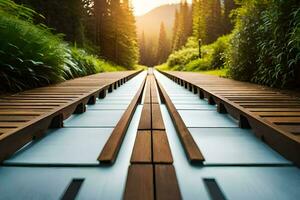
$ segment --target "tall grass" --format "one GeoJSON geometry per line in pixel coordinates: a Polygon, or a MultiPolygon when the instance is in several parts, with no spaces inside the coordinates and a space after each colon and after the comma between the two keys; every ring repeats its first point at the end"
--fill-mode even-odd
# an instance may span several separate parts
{"type": "Polygon", "coordinates": [[[59,82],[64,80],[92,74],[105,71],[123,70],[124,68],[106,62],[88,53],[84,50],[73,47],[69,44],[63,41],[63,35],[54,35],[49,28],[44,25],[38,25],[33,23],[33,17],[39,14],[28,8],[16,4],[9,0],[0,0],[0,93],[7,92],[15,92],[59,82]]]}

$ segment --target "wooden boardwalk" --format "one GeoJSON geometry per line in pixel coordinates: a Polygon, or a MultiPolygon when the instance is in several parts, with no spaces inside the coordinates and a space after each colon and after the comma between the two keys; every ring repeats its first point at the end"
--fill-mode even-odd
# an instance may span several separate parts
{"type": "MultiPolygon", "coordinates": [[[[18,124],[26,119],[27,127],[3,127],[0,143],[2,160],[0,167],[0,199],[138,199],[189,199],[276,199],[296,199],[299,195],[300,175],[299,170],[293,162],[298,163],[275,146],[273,141],[294,156],[296,151],[289,141],[276,132],[283,125],[268,125],[267,120],[275,114],[279,113],[277,118],[281,119],[284,113],[292,113],[297,120],[298,109],[288,105],[295,105],[299,100],[295,98],[291,102],[288,96],[268,88],[214,77],[190,73],[165,73],[169,78],[156,71],[149,70],[148,74],[136,72],[106,73],[73,80],[49,87],[41,88],[2,98],[0,105],[0,121],[18,124]],[[292,111],[271,110],[278,109],[276,105],[283,102],[281,109],[296,109],[292,111]],[[7,135],[6,128],[13,134],[7,135]],[[225,114],[230,113],[235,119],[225,114]],[[175,84],[170,78],[181,85],[175,84]],[[264,112],[259,109],[269,109],[264,112]],[[131,81],[125,82],[134,76],[131,81]],[[55,128],[45,132],[49,128],[55,128]]],[[[295,137],[299,134],[291,132],[295,137]]]]}
{"type": "Polygon", "coordinates": [[[228,113],[239,121],[240,128],[252,128],[257,136],[258,137],[270,146],[288,159],[300,166],[300,99],[280,92],[270,88],[248,83],[240,82],[208,75],[202,75],[198,73],[178,72],[161,72],[165,75],[177,83],[198,94],[201,99],[207,99],[208,103],[212,105],[217,105],[218,112],[223,113],[228,113]]]}
{"type": "Polygon", "coordinates": [[[126,187],[125,188],[124,199],[132,200],[145,199],[153,200],[156,199],[168,199],[172,200],[181,199],[181,196],[177,180],[175,169],[173,165],[173,159],[160,108],[156,80],[151,72],[147,77],[147,82],[145,88],[143,107],[135,142],[131,158],[131,164],[128,171],[126,187]]]}
{"type": "Polygon", "coordinates": [[[97,98],[105,98],[107,90],[110,92],[124,83],[139,73],[141,71],[128,71],[126,72],[121,72],[105,73],[93,75],[68,81],[47,87],[39,88],[23,92],[9,96],[2,96],[0,99],[0,162],[7,158],[27,143],[36,138],[41,138],[48,128],[59,128],[63,126],[63,120],[67,119],[72,113],[82,113],[86,111],[86,105],[95,104],[97,98]]]}

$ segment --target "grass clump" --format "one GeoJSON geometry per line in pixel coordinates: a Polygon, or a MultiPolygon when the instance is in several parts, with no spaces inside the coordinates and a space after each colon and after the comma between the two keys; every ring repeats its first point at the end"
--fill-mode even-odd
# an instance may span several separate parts
{"type": "Polygon", "coordinates": [[[33,23],[33,17],[38,15],[35,11],[15,3],[9,0],[0,0],[0,93],[11,92],[15,92],[59,82],[69,79],[88,75],[106,71],[111,71],[124,70],[124,68],[110,63],[98,58],[99,57],[89,54],[85,50],[74,47],[64,41],[62,35],[53,34],[49,28],[44,25],[33,23]]]}

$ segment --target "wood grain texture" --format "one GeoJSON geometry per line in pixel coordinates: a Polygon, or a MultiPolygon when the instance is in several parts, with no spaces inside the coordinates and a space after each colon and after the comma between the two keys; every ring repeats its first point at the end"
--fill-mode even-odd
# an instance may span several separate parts
{"type": "Polygon", "coordinates": [[[178,200],[182,199],[179,187],[177,180],[175,169],[173,165],[155,165],[155,180],[156,196],[156,200],[178,200]]]}
{"type": "Polygon", "coordinates": [[[145,80],[144,80],[138,91],[128,107],[117,124],[108,140],[105,145],[98,158],[98,161],[100,161],[100,163],[106,163],[113,164],[115,161],[120,148],[126,133],[128,127],[133,116],[139,101],[139,100],[142,95],[143,89],[144,88],[145,80]]]}
{"type": "Polygon", "coordinates": [[[152,163],[152,149],[151,144],[152,146],[151,137],[151,131],[138,131],[135,141],[135,142],[131,158],[131,163],[135,164],[140,163],[152,163]]]}
{"type": "Polygon", "coordinates": [[[129,167],[128,174],[123,199],[126,200],[154,200],[154,193],[153,166],[151,165],[132,165],[129,167]]]}
{"type": "Polygon", "coordinates": [[[279,90],[254,84],[236,81],[229,79],[205,75],[197,73],[179,72],[160,72],[173,80],[178,80],[198,87],[202,94],[199,96],[212,98],[218,104],[223,104],[229,114],[238,120],[243,119],[240,123],[249,124],[255,133],[255,135],[261,138],[271,147],[282,155],[287,159],[292,161],[300,167],[300,158],[299,154],[300,150],[300,140],[299,133],[300,122],[299,118],[300,108],[300,99],[298,93],[294,91],[279,90]]]}
{"type": "Polygon", "coordinates": [[[0,133],[2,133],[0,140],[0,162],[7,158],[33,139],[42,137],[48,128],[58,127],[62,127],[64,118],[65,120],[74,113],[82,113],[85,111],[85,107],[88,103],[93,104],[102,91],[107,90],[108,86],[119,80],[126,78],[130,79],[142,71],[128,71],[126,72],[122,72],[102,73],[75,79],[52,85],[46,87],[38,88],[11,95],[2,95],[0,99],[0,133]]]}
{"type": "Polygon", "coordinates": [[[164,131],[154,131],[152,132],[153,146],[153,162],[157,164],[159,163],[162,164],[171,164],[173,163],[173,159],[167,136],[166,132],[164,131]]]}
{"type": "Polygon", "coordinates": [[[152,130],[165,130],[165,128],[161,112],[160,105],[158,104],[152,104],[152,130]]]}
{"type": "Polygon", "coordinates": [[[138,128],[138,130],[151,130],[151,104],[144,104],[142,110],[142,112],[138,128]]]}
{"type": "Polygon", "coordinates": [[[180,115],[169,97],[164,89],[160,83],[158,83],[158,87],[161,92],[162,96],[161,98],[164,98],[167,108],[172,119],[178,135],[182,144],[188,159],[189,159],[191,163],[202,163],[205,159],[203,155],[194,140],[191,134],[186,126],[183,121],[180,115]]]}
{"type": "Polygon", "coordinates": [[[150,77],[147,77],[147,81],[145,87],[144,103],[145,104],[151,104],[151,82],[149,78],[150,77]]]}

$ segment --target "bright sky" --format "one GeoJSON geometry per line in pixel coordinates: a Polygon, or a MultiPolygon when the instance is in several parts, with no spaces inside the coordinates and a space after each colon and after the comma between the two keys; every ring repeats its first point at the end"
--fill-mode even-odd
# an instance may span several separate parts
{"type": "MultiPolygon", "coordinates": [[[[132,4],[134,8],[134,12],[136,16],[142,15],[146,13],[154,8],[159,6],[162,5],[167,4],[178,3],[182,0],[132,0],[132,4]]],[[[188,0],[188,2],[191,2],[193,0],[188,0]]]]}

